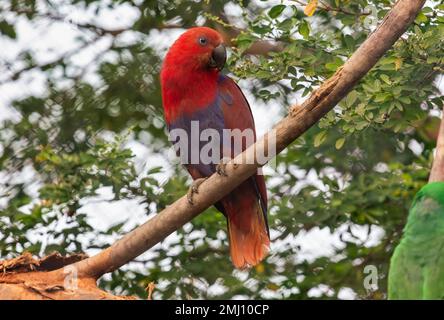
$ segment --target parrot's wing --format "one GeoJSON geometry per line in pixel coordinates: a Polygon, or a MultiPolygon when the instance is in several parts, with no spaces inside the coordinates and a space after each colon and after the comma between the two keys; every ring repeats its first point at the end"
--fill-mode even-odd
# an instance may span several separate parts
{"type": "MultiPolygon", "coordinates": [[[[250,145],[256,141],[256,134],[254,120],[249,104],[238,85],[230,78],[224,75],[220,75],[218,83],[218,95],[221,105],[225,124],[224,128],[233,130],[238,129],[247,133],[243,136],[247,137],[249,131],[251,134],[252,138],[246,138],[242,140],[242,146],[231,143],[228,141],[224,140],[224,148],[223,152],[231,158],[242,152],[250,145]]],[[[261,205],[264,212],[267,212],[267,196],[265,182],[263,175],[257,174],[254,177],[254,185],[261,199],[261,205]]]]}
{"type": "Polygon", "coordinates": [[[388,298],[393,300],[406,299],[417,299],[422,296],[422,289],[424,281],[420,264],[416,260],[410,253],[410,247],[404,243],[402,241],[395,250],[390,262],[390,266],[388,284],[388,298]]]}
{"type": "Polygon", "coordinates": [[[422,251],[426,257],[423,272],[424,276],[423,299],[444,299],[444,224],[442,220],[444,220],[444,202],[442,197],[444,196],[444,184],[443,182],[429,184],[424,191],[424,197],[417,204],[422,220],[428,222],[423,229],[423,233],[426,238],[422,251]]]}
{"type": "MultiPolygon", "coordinates": [[[[234,190],[220,201],[227,217],[230,246],[230,254],[234,265],[238,268],[257,265],[266,255],[269,249],[270,242],[267,218],[267,199],[264,176],[257,173],[242,183],[234,190]]],[[[232,158],[240,153],[256,141],[256,132],[252,113],[248,103],[241,90],[233,80],[226,76],[220,75],[218,83],[218,96],[224,116],[225,129],[230,129],[230,137],[224,136],[222,150],[225,157],[232,158]]]]}
{"type": "Polygon", "coordinates": [[[434,258],[425,266],[424,275],[425,281],[424,285],[423,298],[426,299],[437,299],[444,300],[444,240],[441,236],[440,242],[440,246],[436,248],[436,254],[434,258]]]}
{"type": "MultiPolygon", "coordinates": [[[[180,136],[172,134],[176,128],[185,132],[192,139],[188,139],[188,144],[185,149],[181,149],[179,153],[182,162],[192,177],[196,179],[209,176],[216,171],[216,164],[211,162],[203,162],[201,158],[201,152],[208,142],[202,141],[199,136],[196,138],[193,132],[198,124],[197,131],[199,135],[205,130],[209,129],[217,132],[219,136],[220,158],[225,157],[231,158],[242,152],[250,145],[256,141],[256,135],[254,121],[251,110],[248,103],[241,90],[233,80],[226,76],[221,74],[218,79],[216,94],[214,100],[204,107],[200,107],[191,113],[186,114],[182,114],[169,124],[168,127],[173,144],[181,140],[180,136]],[[241,140],[243,143],[235,143],[227,133],[234,134],[239,133],[241,134],[246,133],[246,138],[241,140]],[[182,150],[187,151],[185,156],[182,150]],[[196,144],[195,140],[200,140],[196,144]]],[[[259,199],[262,210],[265,216],[267,211],[267,197],[264,176],[256,174],[251,180],[251,187],[259,199]]],[[[217,208],[225,214],[225,211],[220,204],[216,204],[217,208]]],[[[246,192],[250,187],[244,186],[246,192]]],[[[187,100],[183,103],[190,103],[187,100]]],[[[239,192],[240,197],[243,193],[239,192]]]]}

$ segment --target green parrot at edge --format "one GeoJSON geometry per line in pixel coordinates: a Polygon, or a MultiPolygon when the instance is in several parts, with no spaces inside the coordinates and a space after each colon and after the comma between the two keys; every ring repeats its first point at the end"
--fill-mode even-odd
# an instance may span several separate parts
{"type": "Polygon", "coordinates": [[[444,299],[444,182],[433,182],[424,186],[416,195],[409,211],[408,220],[403,232],[403,236],[391,259],[388,280],[388,299],[444,299]]]}

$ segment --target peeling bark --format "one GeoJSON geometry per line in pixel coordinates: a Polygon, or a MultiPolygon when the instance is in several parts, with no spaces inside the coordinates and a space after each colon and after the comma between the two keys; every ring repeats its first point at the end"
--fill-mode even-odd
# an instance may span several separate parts
{"type": "Polygon", "coordinates": [[[73,270],[72,268],[64,269],[63,268],[71,265],[75,262],[86,258],[87,256],[83,254],[76,254],[64,257],[58,253],[54,253],[41,259],[35,259],[29,252],[12,259],[0,261],[0,300],[98,300],[102,299],[111,300],[118,300],[137,299],[134,297],[114,296],[98,288],[95,279],[86,277],[78,277],[74,274],[69,275],[73,270]]]}

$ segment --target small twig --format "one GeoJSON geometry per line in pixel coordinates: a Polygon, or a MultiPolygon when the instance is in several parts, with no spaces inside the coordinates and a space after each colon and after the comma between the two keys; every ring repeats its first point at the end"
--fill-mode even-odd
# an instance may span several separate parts
{"type": "Polygon", "coordinates": [[[93,44],[102,38],[100,36],[96,36],[90,41],[85,42],[80,46],[63,54],[63,55],[49,62],[41,64],[34,63],[20,69],[16,71],[8,77],[0,81],[0,86],[11,81],[15,81],[20,77],[22,73],[38,68],[39,69],[45,69],[58,64],[62,62],[66,59],[76,54],[81,50],[93,44]]]}
{"type": "Polygon", "coordinates": [[[145,289],[147,291],[148,295],[147,300],[152,300],[152,294],[155,288],[155,284],[153,281],[149,283],[145,289]]]}
{"type": "MultiPolygon", "coordinates": [[[[36,16],[42,18],[47,18],[55,21],[59,21],[66,22],[75,26],[79,28],[88,29],[95,32],[96,34],[101,35],[110,34],[108,35],[116,36],[122,33],[131,29],[127,28],[113,29],[108,29],[89,23],[79,23],[72,20],[66,17],[56,14],[48,12],[43,13],[37,13],[36,16]]],[[[33,12],[25,9],[21,9],[12,11],[18,14],[28,14],[33,12]]]]}
{"type": "Polygon", "coordinates": [[[372,14],[369,12],[352,12],[341,8],[333,7],[321,0],[319,1],[322,6],[320,8],[325,10],[328,11],[338,12],[349,15],[358,16],[364,16],[372,14]]]}

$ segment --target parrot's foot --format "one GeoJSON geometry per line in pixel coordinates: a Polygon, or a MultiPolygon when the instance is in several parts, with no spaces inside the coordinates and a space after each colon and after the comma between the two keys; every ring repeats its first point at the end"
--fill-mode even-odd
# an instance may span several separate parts
{"type": "Polygon", "coordinates": [[[228,176],[228,174],[226,172],[226,167],[227,163],[232,159],[228,158],[223,158],[220,163],[216,166],[216,172],[221,176],[228,176]]]}
{"type": "Polygon", "coordinates": [[[193,198],[194,194],[198,194],[198,189],[201,184],[208,178],[206,176],[205,178],[201,178],[194,180],[188,191],[187,196],[187,197],[189,204],[193,205],[194,203],[193,198]]]}

